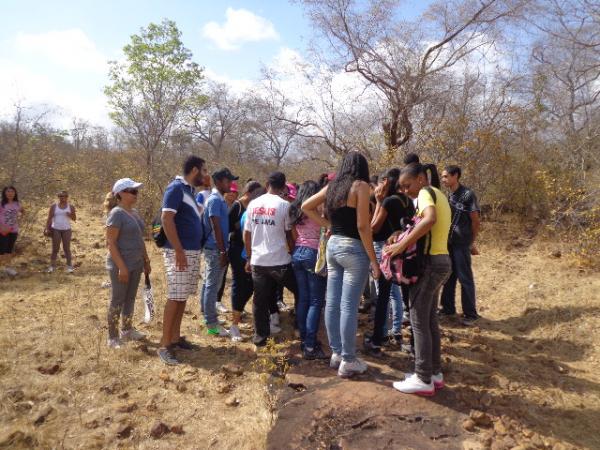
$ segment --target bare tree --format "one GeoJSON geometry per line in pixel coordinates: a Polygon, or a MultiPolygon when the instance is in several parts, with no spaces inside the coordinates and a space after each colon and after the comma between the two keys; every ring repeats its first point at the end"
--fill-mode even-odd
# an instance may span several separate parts
{"type": "Polygon", "coordinates": [[[362,6],[354,0],[302,0],[314,25],[326,40],[328,49],[332,56],[329,60],[333,67],[338,67],[348,72],[359,74],[379,91],[386,104],[385,119],[382,124],[388,148],[393,151],[408,142],[413,134],[412,114],[414,109],[436,95],[436,82],[440,74],[452,67],[478,49],[491,45],[496,36],[497,26],[500,21],[516,14],[523,2],[513,1],[490,0],[475,2],[467,0],[461,1],[437,1],[415,22],[399,20],[399,2],[394,0],[373,0],[362,6]]]}
{"type": "Polygon", "coordinates": [[[90,129],[90,123],[82,119],[77,118],[73,118],[72,123],[72,127],[70,130],[70,134],[74,148],[78,153],[82,146],[86,143],[90,129]]]}
{"type": "Polygon", "coordinates": [[[267,155],[274,160],[277,168],[281,166],[282,161],[293,148],[299,136],[301,111],[284,92],[276,87],[274,79],[267,75],[260,88],[254,91],[247,100],[247,110],[246,123],[260,138],[261,147],[267,151],[267,155]]]}
{"type": "Polygon", "coordinates": [[[209,145],[215,158],[219,159],[225,142],[241,124],[244,118],[243,100],[232,93],[225,84],[209,82],[206,97],[188,105],[186,112],[187,130],[192,135],[209,145]]]}

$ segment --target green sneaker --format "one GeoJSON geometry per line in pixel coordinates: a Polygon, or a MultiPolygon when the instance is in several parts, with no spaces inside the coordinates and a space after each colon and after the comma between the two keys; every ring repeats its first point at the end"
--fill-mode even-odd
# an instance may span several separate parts
{"type": "Polygon", "coordinates": [[[229,336],[229,332],[220,325],[219,325],[211,327],[207,327],[207,334],[210,335],[214,336],[225,337],[229,336]]]}

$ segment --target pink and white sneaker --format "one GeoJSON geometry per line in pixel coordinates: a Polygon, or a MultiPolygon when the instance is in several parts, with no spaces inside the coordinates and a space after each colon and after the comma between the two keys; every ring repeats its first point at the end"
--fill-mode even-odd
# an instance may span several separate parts
{"type": "Polygon", "coordinates": [[[423,396],[433,396],[435,393],[435,388],[433,382],[428,383],[430,384],[424,383],[415,373],[411,376],[402,381],[398,381],[393,383],[393,387],[397,390],[403,393],[408,394],[413,394],[423,396]]]}
{"type": "MultiPolygon", "coordinates": [[[[440,390],[444,388],[445,386],[443,373],[441,371],[437,374],[432,375],[431,381],[433,382],[434,387],[436,390],[440,390]]],[[[405,380],[413,376],[415,374],[413,373],[405,373],[405,380]]]]}

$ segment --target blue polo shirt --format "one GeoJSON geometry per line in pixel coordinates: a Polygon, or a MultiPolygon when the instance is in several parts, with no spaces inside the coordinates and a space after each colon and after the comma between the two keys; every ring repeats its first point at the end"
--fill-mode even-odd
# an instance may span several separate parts
{"type": "MultiPolygon", "coordinates": [[[[179,239],[182,245],[185,250],[201,250],[201,244],[203,233],[203,227],[201,215],[196,204],[193,187],[187,183],[183,177],[177,176],[167,187],[164,194],[162,207],[162,211],[169,211],[175,213],[175,223],[179,239]]],[[[172,248],[171,244],[167,241],[165,248],[172,248]]]]}
{"type": "Polygon", "coordinates": [[[208,237],[206,241],[205,248],[210,249],[218,249],[212,224],[209,218],[214,217],[218,218],[226,250],[229,245],[228,239],[229,233],[229,227],[228,206],[223,196],[218,191],[213,190],[206,203],[204,214],[204,224],[208,237]]]}

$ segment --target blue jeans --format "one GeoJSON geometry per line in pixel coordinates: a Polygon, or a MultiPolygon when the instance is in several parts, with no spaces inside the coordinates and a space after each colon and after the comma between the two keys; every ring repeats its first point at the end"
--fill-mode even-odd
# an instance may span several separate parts
{"type": "Polygon", "coordinates": [[[302,344],[306,347],[313,349],[317,343],[317,336],[321,313],[326,287],[326,278],[315,274],[315,268],[317,257],[317,250],[307,247],[296,247],[292,256],[292,265],[296,279],[298,292],[298,301],[296,307],[296,318],[302,344]]]}
{"type": "Polygon", "coordinates": [[[344,361],[354,361],[356,357],[356,336],[358,321],[358,311],[359,301],[369,274],[369,259],[361,240],[346,237],[337,235],[333,235],[329,240],[327,247],[327,259],[328,271],[325,316],[325,320],[330,347],[334,353],[341,354],[344,361]]]}
{"type": "MultiPolygon", "coordinates": [[[[401,329],[403,309],[402,297],[399,286],[381,276],[375,284],[378,297],[376,305],[373,335],[372,339],[375,345],[382,345],[383,338],[387,335],[388,307],[390,298],[392,302],[393,319],[392,330],[395,333],[400,333],[401,329]]],[[[377,261],[381,262],[383,248],[386,244],[385,241],[375,241],[374,245],[377,261]]]]}
{"type": "Polygon", "coordinates": [[[441,302],[442,308],[445,313],[452,314],[456,314],[455,295],[457,280],[461,285],[461,296],[462,310],[464,315],[469,318],[478,318],[476,306],[475,289],[474,278],[471,263],[471,254],[470,245],[449,245],[449,250],[452,266],[452,272],[442,291],[441,302]]]}
{"type": "Polygon", "coordinates": [[[200,304],[206,323],[209,328],[218,326],[218,317],[216,309],[216,304],[223,277],[225,272],[225,268],[221,266],[221,260],[219,250],[215,249],[205,249],[203,250],[205,263],[203,280],[204,281],[200,296],[200,304]]]}

